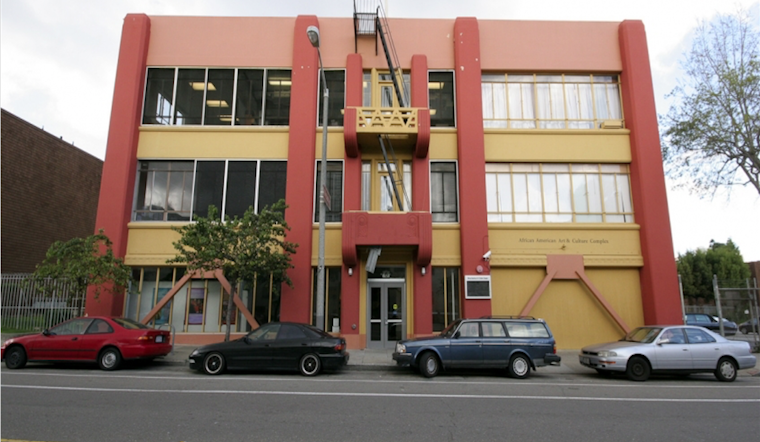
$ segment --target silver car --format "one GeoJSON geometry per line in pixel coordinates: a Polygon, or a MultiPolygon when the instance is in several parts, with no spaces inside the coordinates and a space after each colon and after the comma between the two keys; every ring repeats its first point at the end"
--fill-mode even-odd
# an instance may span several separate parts
{"type": "Polygon", "coordinates": [[[652,373],[669,373],[686,375],[692,373],[713,373],[719,381],[731,382],[736,379],[738,369],[747,369],[755,366],[756,358],[751,354],[749,342],[740,341],[730,341],[702,327],[692,326],[648,326],[636,328],[619,341],[583,347],[579,355],[580,364],[595,369],[599,374],[608,376],[614,372],[624,372],[631,381],[646,381],[652,373]]]}

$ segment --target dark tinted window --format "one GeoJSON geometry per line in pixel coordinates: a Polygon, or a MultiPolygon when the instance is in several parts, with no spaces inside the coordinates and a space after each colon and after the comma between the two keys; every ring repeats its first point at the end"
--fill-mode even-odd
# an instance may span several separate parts
{"type": "Polygon", "coordinates": [[[224,180],[224,175],[225,163],[222,161],[198,161],[196,168],[194,194],[193,217],[207,217],[209,205],[214,205],[221,214],[224,180]]]}
{"type": "Polygon", "coordinates": [[[113,318],[114,322],[126,329],[149,329],[150,327],[136,321],[130,319],[124,318],[113,318]]]}
{"type": "Polygon", "coordinates": [[[456,164],[452,162],[431,162],[431,180],[430,184],[431,190],[431,210],[433,222],[454,222],[458,221],[457,212],[458,212],[457,189],[456,164]]]}
{"type": "Polygon", "coordinates": [[[279,200],[285,198],[287,174],[287,163],[284,161],[262,161],[260,170],[261,175],[259,183],[260,190],[257,214],[259,213],[266,207],[270,207],[279,200]]]}
{"type": "Polygon", "coordinates": [[[236,217],[242,217],[246,210],[255,205],[256,183],[256,177],[257,161],[230,161],[228,167],[228,173],[226,195],[225,214],[231,218],[236,217]]]}
{"type": "Polygon", "coordinates": [[[206,69],[178,69],[177,80],[176,100],[174,112],[174,125],[200,125],[202,121],[202,114],[204,106],[204,101],[203,103],[206,69]]]}
{"type": "MultiPolygon", "coordinates": [[[[331,207],[325,207],[325,222],[340,222],[342,218],[342,196],[343,174],[343,163],[338,161],[327,161],[326,186],[330,195],[331,207]]],[[[321,169],[321,164],[317,160],[316,167],[315,206],[315,211],[314,220],[318,223],[319,205],[319,184],[321,169]]]]}
{"type": "Polygon", "coordinates": [[[98,334],[113,333],[113,329],[106,321],[99,319],[95,319],[92,323],[87,329],[86,334],[98,334]]]}
{"type": "MultiPolygon", "coordinates": [[[[345,71],[325,71],[325,76],[329,91],[328,108],[328,126],[343,126],[343,115],[342,111],[344,107],[345,97],[345,71]]],[[[321,127],[322,123],[323,103],[324,94],[320,83],[319,93],[319,97],[318,120],[317,125],[321,127]]],[[[320,76],[320,82],[321,84],[321,74],[320,76]]]]}
{"type": "Polygon", "coordinates": [[[234,81],[234,69],[208,69],[208,79],[205,103],[205,110],[204,125],[223,125],[230,126],[232,123],[232,112],[234,81]]]}
{"type": "Polygon", "coordinates": [[[431,127],[455,127],[454,110],[454,95],[453,72],[430,72],[428,85],[429,93],[429,107],[431,111],[431,127]]]}
{"type": "Polygon", "coordinates": [[[298,327],[294,325],[288,324],[282,324],[277,339],[279,340],[298,339],[302,339],[306,338],[305,333],[298,327]]]}
{"type": "Polygon", "coordinates": [[[149,68],[147,74],[145,98],[143,113],[143,124],[148,124],[171,125],[171,118],[175,70],[174,68],[149,68]]]}
{"type": "Polygon", "coordinates": [[[291,70],[267,70],[267,77],[264,125],[289,125],[291,85],[291,70]]]}
{"type": "Polygon", "coordinates": [[[236,101],[236,114],[235,125],[262,125],[263,86],[264,74],[264,69],[238,69],[238,75],[236,101]]]}

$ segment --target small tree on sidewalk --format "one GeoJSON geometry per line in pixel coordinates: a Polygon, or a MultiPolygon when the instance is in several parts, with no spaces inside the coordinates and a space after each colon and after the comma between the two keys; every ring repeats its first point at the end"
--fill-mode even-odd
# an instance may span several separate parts
{"type": "Polygon", "coordinates": [[[166,263],[186,263],[188,272],[203,271],[207,272],[221,270],[231,285],[231,291],[225,315],[226,329],[225,341],[229,341],[234,299],[237,293],[239,283],[243,281],[255,280],[257,275],[271,275],[275,283],[285,282],[292,287],[292,283],[287,274],[288,269],[293,268],[290,255],[296,252],[297,244],[284,240],[290,229],[284,219],[285,202],[281,200],[271,207],[267,207],[257,215],[251,206],[241,218],[236,217],[220,220],[218,208],[209,206],[208,217],[195,217],[193,223],[172,229],[181,234],[181,238],[173,244],[178,254],[166,263]]]}
{"type": "MultiPolygon", "coordinates": [[[[123,260],[114,256],[111,241],[101,228],[98,233],[84,238],[74,238],[65,242],[59,240],[50,246],[43,261],[36,268],[32,275],[30,282],[48,278],[55,279],[66,279],[72,286],[76,295],[83,298],[89,286],[94,286],[96,299],[104,291],[114,294],[122,294],[132,279],[130,267],[124,264],[123,260]]],[[[55,285],[35,284],[44,291],[52,289],[55,285]]]]}

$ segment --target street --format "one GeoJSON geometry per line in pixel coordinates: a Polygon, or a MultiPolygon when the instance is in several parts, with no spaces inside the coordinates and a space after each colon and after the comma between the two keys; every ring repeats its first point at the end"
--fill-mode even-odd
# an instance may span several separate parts
{"type": "Polygon", "coordinates": [[[520,381],[494,373],[457,373],[426,379],[407,371],[370,371],[352,370],[310,378],[294,374],[237,373],[213,377],[192,372],[183,367],[139,365],[115,372],[101,372],[89,366],[41,366],[12,371],[2,368],[2,439],[56,442],[87,441],[321,441],[367,441],[408,440],[421,441],[544,440],[583,441],[603,439],[654,441],[677,441],[754,440],[760,431],[760,377],[740,377],[732,384],[720,383],[711,375],[693,375],[687,378],[656,377],[644,383],[633,383],[622,377],[603,379],[592,373],[555,375],[534,371],[529,379],[520,381]]]}

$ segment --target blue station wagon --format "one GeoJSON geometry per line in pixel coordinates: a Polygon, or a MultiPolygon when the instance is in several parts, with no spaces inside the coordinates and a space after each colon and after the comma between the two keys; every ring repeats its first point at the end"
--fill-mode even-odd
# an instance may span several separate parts
{"type": "Polygon", "coordinates": [[[442,370],[466,368],[471,369],[493,369],[506,368],[508,374],[512,377],[520,379],[528,377],[530,369],[548,365],[560,365],[561,358],[556,353],[556,343],[547,325],[543,320],[530,317],[507,317],[503,318],[490,317],[477,319],[460,319],[453,322],[438,336],[397,341],[393,358],[399,366],[409,366],[426,377],[434,377],[442,370]]]}

